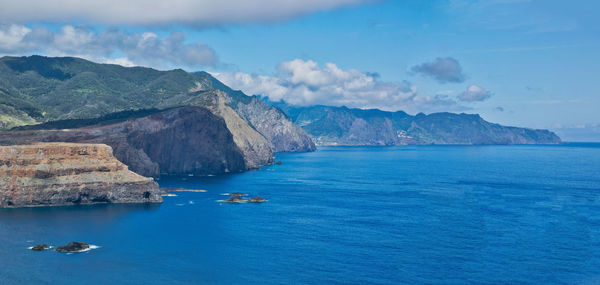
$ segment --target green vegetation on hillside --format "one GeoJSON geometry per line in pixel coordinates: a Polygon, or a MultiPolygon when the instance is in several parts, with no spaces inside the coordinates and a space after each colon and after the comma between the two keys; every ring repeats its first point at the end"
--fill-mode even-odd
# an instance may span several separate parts
{"type": "Polygon", "coordinates": [[[550,131],[502,126],[485,121],[479,115],[471,114],[436,113],[426,115],[421,113],[414,116],[409,115],[402,111],[394,112],[389,112],[373,109],[367,110],[342,107],[321,106],[303,107],[292,106],[285,103],[271,103],[284,111],[295,122],[306,130],[319,144],[326,145],[391,145],[414,144],[519,144],[560,143],[560,138],[550,131]]]}
{"type": "Polygon", "coordinates": [[[96,118],[105,115],[126,110],[134,110],[171,107],[185,104],[185,102],[206,103],[202,100],[193,100],[189,97],[202,97],[204,92],[212,90],[210,86],[211,80],[206,74],[194,74],[180,70],[160,71],[149,68],[135,67],[131,68],[108,64],[99,64],[77,58],[51,58],[39,56],[0,58],[0,119],[3,128],[55,120],[96,118]]]}

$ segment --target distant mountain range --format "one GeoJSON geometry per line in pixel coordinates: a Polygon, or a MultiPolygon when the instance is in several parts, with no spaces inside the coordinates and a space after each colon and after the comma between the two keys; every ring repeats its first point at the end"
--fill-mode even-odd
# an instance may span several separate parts
{"type": "Polygon", "coordinates": [[[297,107],[282,103],[272,103],[230,88],[206,72],[189,73],[179,69],[164,71],[140,67],[126,67],[110,64],[100,64],[78,58],[30,56],[28,57],[0,57],[0,129],[11,130],[0,133],[0,144],[15,144],[36,141],[102,142],[112,146],[118,159],[147,175],[155,176],[164,174],[197,175],[241,171],[272,163],[274,152],[316,150],[315,143],[321,145],[391,145],[414,144],[539,144],[560,143],[560,138],[548,130],[535,130],[503,126],[487,122],[477,115],[444,113],[409,115],[403,112],[389,112],[325,106],[297,107]],[[196,153],[192,156],[184,155],[189,147],[196,153]],[[171,158],[164,156],[172,152],[171,158]]]}
{"type": "Polygon", "coordinates": [[[326,106],[297,107],[283,103],[269,103],[281,109],[297,124],[312,136],[317,145],[383,145],[432,144],[457,144],[474,145],[497,144],[554,144],[562,142],[556,134],[547,130],[538,130],[504,126],[488,122],[476,114],[435,113],[427,115],[421,113],[413,116],[401,111],[389,112],[373,109],[368,110],[326,106]]]}

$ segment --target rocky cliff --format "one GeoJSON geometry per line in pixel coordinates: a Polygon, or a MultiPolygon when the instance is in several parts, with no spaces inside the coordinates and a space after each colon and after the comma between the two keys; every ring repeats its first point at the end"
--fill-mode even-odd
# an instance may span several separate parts
{"type": "Polygon", "coordinates": [[[111,147],[101,144],[43,143],[38,144],[11,146],[0,146],[0,207],[41,206],[104,203],[129,203],[162,202],[158,185],[153,179],[144,177],[129,171],[127,166],[120,162],[113,156],[111,147]]]}
{"type": "Polygon", "coordinates": [[[273,103],[284,111],[293,120],[310,134],[318,145],[395,145],[418,144],[464,144],[471,145],[494,144],[552,144],[561,143],[560,138],[555,134],[547,130],[539,130],[504,126],[488,122],[478,115],[474,114],[436,113],[427,115],[423,114],[412,116],[402,111],[388,112],[375,109],[366,110],[327,106],[298,107],[280,103],[273,103]]]}
{"type": "Polygon", "coordinates": [[[281,110],[268,104],[256,96],[249,96],[238,90],[234,90],[219,81],[211,75],[205,72],[200,72],[196,74],[204,77],[203,85],[209,86],[224,93],[228,101],[227,103],[236,111],[238,115],[248,122],[251,126],[263,135],[273,146],[275,152],[291,152],[314,151],[316,147],[310,136],[301,128],[297,125],[281,110]]]}
{"type": "Polygon", "coordinates": [[[206,72],[189,73],[179,69],[167,71],[160,71],[149,68],[135,67],[130,68],[108,64],[99,64],[78,58],[68,57],[55,58],[38,56],[28,57],[0,57],[0,129],[7,129],[12,127],[68,119],[89,119],[129,110],[162,109],[185,106],[195,106],[209,108],[216,116],[223,116],[236,143],[249,159],[245,162],[251,166],[257,158],[250,156],[258,152],[267,153],[264,142],[266,137],[267,142],[266,147],[272,148],[276,151],[305,151],[314,150],[314,145],[307,134],[279,110],[260,101],[255,101],[244,93],[230,89],[206,72]]]}
{"type": "MultiPolygon", "coordinates": [[[[230,114],[215,115],[209,109],[197,107],[182,107],[164,110],[144,111],[139,116],[134,113],[119,119],[107,118],[107,123],[103,123],[102,118],[90,121],[84,120],[60,121],[38,126],[31,130],[20,130],[0,132],[0,144],[18,144],[36,142],[70,142],[103,143],[111,146],[119,160],[128,165],[131,170],[141,175],[157,177],[161,175],[202,175],[238,172],[273,162],[273,153],[268,142],[260,134],[254,137],[257,141],[250,141],[251,135],[241,137],[242,142],[237,142],[230,129],[236,130],[248,125],[237,126],[241,119],[230,114]],[[72,126],[75,128],[55,129],[60,126],[72,126]],[[228,118],[230,126],[224,118],[228,118]]],[[[235,132],[240,135],[246,130],[235,132]]],[[[226,108],[218,112],[228,112],[226,108]]]]}

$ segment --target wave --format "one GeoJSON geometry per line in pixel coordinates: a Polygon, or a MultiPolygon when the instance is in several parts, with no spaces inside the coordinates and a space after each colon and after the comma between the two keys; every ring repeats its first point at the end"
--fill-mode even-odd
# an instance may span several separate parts
{"type": "Polygon", "coordinates": [[[100,246],[94,245],[89,245],[89,248],[81,250],[82,251],[77,251],[80,252],[84,252],[89,251],[100,248],[100,246]]]}

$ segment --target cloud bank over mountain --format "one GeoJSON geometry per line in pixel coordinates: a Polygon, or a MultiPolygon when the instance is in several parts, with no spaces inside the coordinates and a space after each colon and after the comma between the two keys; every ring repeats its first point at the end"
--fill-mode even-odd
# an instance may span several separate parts
{"type": "Polygon", "coordinates": [[[139,33],[132,33],[114,28],[96,32],[84,27],[78,27],[66,25],[54,31],[44,27],[36,27],[32,28],[17,24],[0,25],[0,54],[15,55],[23,55],[35,53],[51,56],[77,56],[100,62],[121,64],[126,66],[139,65],[161,68],[183,67],[192,69],[216,65],[218,61],[215,51],[210,47],[200,42],[187,43],[185,33],[173,32],[163,37],[151,32],[139,33]]]}
{"type": "Polygon", "coordinates": [[[200,26],[208,26],[232,24],[263,23],[284,20],[314,12],[329,10],[350,5],[354,5],[373,1],[367,0],[257,0],[253,1],[237,0],[222,0],[218,1],[204,0],[173,0],[169,1],[153,0],[134,0],[124,1],[116,0],[94,1],[50,0],[38,0],[22,1],[0,0],[0,17],[1,21],[13,23],[24,23],[34,21],[54,23],[89,23],[115,25],[122,24],[145,25],[157,25],[182,24],[200,26]]]}
{"type": "Polygon", "coordinates": [[[343,70],[333,63],[327,63],[323,66],[312,60],[295,59],[281,63],[273,75],[259,75],[240,72],[222,73],[213,73],[214,76],[233,88],[241,90],[248,94],[262,95],[273,101],[283,101],[295,105],[303,106],[323,104],[321,105],[343,106],[361,108],[377,108],[390,111],[403,110],[410,112],[428,112],[444,110],[465,110],[469,107],[459,105],[456,100],[446,95],[427,95],[419,94],[416,86],[407,81],[395,82],[379,81],[377,74],[362,72],[355,69],[343,70]]]}

